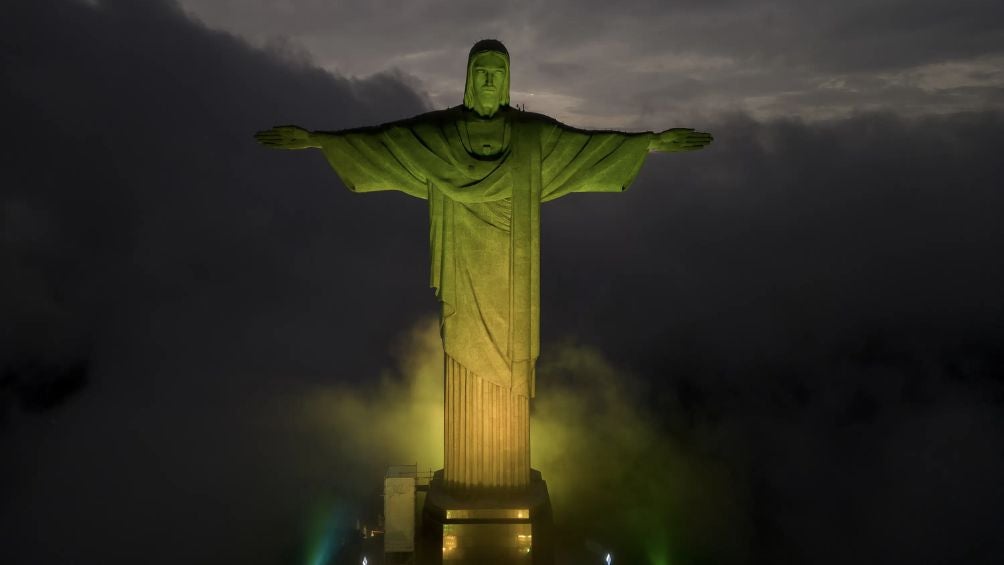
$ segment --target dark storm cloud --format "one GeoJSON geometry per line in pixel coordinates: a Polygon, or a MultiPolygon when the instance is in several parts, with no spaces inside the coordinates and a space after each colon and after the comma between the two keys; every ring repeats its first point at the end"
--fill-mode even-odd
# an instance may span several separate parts
{"type": "MultiPolygon", "coordinates": [[[[305,159],[303,154],[268,154],[250,142],[249,133],[279,122],[309,122],[319,128],[337,128],[406,116],[422,110],[420,99],[393,77],[381,75],[360,83],[338,78],[296,62],[251,50],[235,38],[193,25],[168,3],[104,2],[98,10],[71,2],[47,2],[34,6],[20,5],[19,24],[5,31],[5,109],[13,136],[6,139],[4,237],[14,275],[4,281],[19,291],[6,294],[12,311],[25,310],[18,321],[22,329],[41,311],[54,320],[63,314],[86,325],[121,316],[128,319],[134,301],[167,303],[210,281],[213,293],[231,295],[231,308],[264,297],[269,284],[292,275],[308,301],[326,284],[334,294],[351,294],[353,266],[335,266],[317,256],[316,239],[368,238],[378,246],[387,236],[374,215],[381,206],[374,201],[368,211],[335,221],[327,216],[346,196],[327,172],[322,159],[305,159]],[[296,273],[316,262],[325,263],[325,280],[304,278],[296,273]],[[310,211],[302,205],[317,197],[334,199],[310,211]],[[53,26],[54,32],[41,33],[42,26],[53,26]],[[266,158],[274,165],[260,168],[266,158]]],[[[34,333],[48,334],[47,324],[34,333]]],[[[385,221],[398,222],[392,211],[385,221]]]]}
{"type": "Polygon", "coordinates": [[[821,70],[860,70],[881,67],[901,68],[930,61],[999,53],[1004,33],[996,23],[1004,14],[999,3],[986,0],[956,2],[899,0],[810,3],[793,1],[743,2],[677,2],[647,1],[615,3],[599,1],[516,5],[512,11],[528,11],[535,30],[537,46],[546,50],[562,50],[594,40],[617,42],[641,54],[645,52],[698,52],[710,55],[740,56],[752,62],[773,60],[787,64],[808,64],[821,70]]]}
{"type": "Polygon", "coordinates": [[[312,465],[314,444],[292,439],[281,430],[297,409],[290,404],[266,421],[270,390],[324,379],[354,382],[374,375],[390,341],[408,322],[433,310],[433,299],[422,286],[426,248],[424,207],[383,197],[356,199],[342,187],[318,155],[269,152],[254,144],[252,132],[278,123],[301,122],[329,130],[413,115],[424,107],[414,92],[391,75],[350,81],[316,69],[288,49],[258,52],[232,36],[193,24],[170,2],[105,1],[94,7],[84,2],[23,0],[6,5],[0,23],[0,105],[4,126],[0,228],[0,398],[3,402],[0,528],[5,563],[234,562],[291,562],[302,548],[305,511],[317,493],[330,490],[338,460],[312,465]],[[373,274],[362,294],[358,272],[373,274]],[[348,351],[372,351],[364,362],[348,351]],[[300,468],[293,476],[278,470],[300,468]]]}
{"type": "MultiPolygon", "coordinates": [[[[1004,275],[1004,264],[997,259],[1004,245],[1004,230],[996,220],[1004,204],[1004,196],[997,183],[1004,169],[995,156],[1004,139],[999,114],[962,114],[946,118],[907,120],[883,113],[808,127],[797,122],[757,123],[734,118],[712,126],[717,141],[708,151],[684,156],[651,156],[636,187],[622,199],[611,199],[598,209],[588,198],[570,198],[554,206],[545,228],[554,232],[558,248],[610,251],[605,255],[631,268],[611,271],[651,284],[652,301],[599,300],[602,316],[635,318],[635,314],[664,307],[665,317],[684,319],[715,313],[769,320],[795,332],[823,330],[811,317],[826,312],[829,331],[856,330],[849,323],[831,324],[835,320],[899,319],[908,314],[963,325],[977,321],[988,329],[1004,309],[1004,297],[995,291],[1004,275]],[[554,224],[582,221],[575,214],[607,217],[611,230],[592,229],[569,241],[570,232],[554,224]],[[646,256],[653,238],[661,241],[664,260],[646,256]],[[762,297],[756,300],[730,290],[737,281],[762,297]],[[697,300],[717,288],[721,293],[697,300]],[[660,284],[672,284],[662,295],[660,284]]],[[[742,340],[768,339],[766,327],[742,340]]],[[[583,280],[575,270],[569,273],[569,282],[583,280]]],[[[566,266],[588,265],[575,259],[566,266]]]]}
{"type": "Polygon", "coordinates": [[[463,55],[472,41],[492,35],[504,40],[513,56],[514,101],[580,126],[663,128],[742,110],[761,119],[796,115],[814,119],[848,116],[860,111],[884,110],[913,115],[964,110],[1001,109],[1000,91],[1004,88],[1004,29],[998,23],[1004,16],[1004,9],[998,1],[899,0],[834,2],[693,2],[689,1],[413,2],[388,10],[383,2],[242,2],[239,7],[221,0],[183,0],[184,6],[213,24],[261,42],[277,35],[302,43],[324,67],[361,75],[394,67],[418,77],[437,105],[454,105],[461,95],[453,77],[463,71],[463,55]],[[906,86],[912,89],[901,97],[894,88],[906,86]],[[960,98],[954,96],[957,87],[970,89],[960,98]],[[589,72],[568,72],[578,65],[589,72]]]}
{"type": "MultiPolygon", "coordinates": [[[[7,563],[301,563],[309,513],[335,509],[352,521],[389,458],[402,455],[382,441],[402,428],[409,396],[378,378],[385,371],[435,374],[435,330],[423,332],[424,369],[395,369],[394,341],[435,309],[428,280],[425,203],[393,193],[355,196],[345,190],[318,154],[269,152],[252,144],[253,130],[288,121],[326,130],[375,123],[420,112],[424,102],[398,75],[351,81],[316,69],[298,41],[273,41],[266,53],[187,20],[170,3],[20,1],[0,21],[0,106],[4,115],[0,318],[3,362],[34,382],[81,382],[71,368],[87,366],[86,385],[39,415],[12,409],[1,437],[0,542],[7,563]]],[[[542,396],[558,390],[544,405],[574,402],[568,414],[543,414],[613,444],[630,429],[637,441],[604,446],[578,440],[572,457],[609,457],[581,476],[579,494],[602,488],[598,501],[579,495],[565,531],[603,534],[604,517],[629,515],[609,489],[623,476],[644,487],[626,498],[654,519],[637,532],[676,523],[672,547],[682,563],[995,562],[1000,546],[1004,371],[1004,226],[1002,115],[983,111],[912,120],[881,112],[832,122],[754,121],[737,114],[708,117],[716,145],[698,154],[651,156],[636,184],[624,195],[573,195],[544,207],[542,396]],[[578,368],[563,357],[592,360],[578,368]],[[615,461],[644,461],[626,470],[615,461]]],[[[359,13],[425,35],[413,47],[463,61],[471,38],[505,30],[526,40],[522,61],[574,86],[603,83],[604,97],[635,103],[605,71],[638,49],[576,40],[533,53],[537,11],[514,4],[489,9],[430,5],[473,26],[453,35],[452,20],[411,28],[431,6],[415,3],[403,11],[368,2],[359,13]],[[518,33],[498,18],[516,13],[528,23],[518,33]]],[[[415,35],[374,32],[334,4],[316,3],[318,11],[294,9],[277,20],[325,34],[331,21],[346,27],[333,56],[365,58],[407,47],[415,35]]],[[[703,55],[660,62],[695,74],[647,84],[652,116],[665,115],[659,96],[686,97],[720,78],[699,76],[701,67],[734,63],[703,55]]],[[[635,29],[649,46],[664,33],[630,27],[661,12],[652,2],[628,16],[586,10],[575,25],[635,29]]],[[[703,20],[742,27],[738,3],[675,4],[681,29],[703,20]]],[[[410,50],[415,66],[397,65],[418,77],[435,57],[410,50]]],[[[635,553],[631,536],[601,540],[635,553]]],[[[421,382],[426,408],[437,397],[421,382]]],[[[254,14],[253,2],[227,15],[254,14]]]]}
{"type": "Polygon", "coordinates": [[[974,114],[914,121],[878,114],[809,127],[795,122],[759,124],[736,118],[715,125],[716,145],[698,155],[651,156],[637,184],[622,195],[569,197],[544,209],[544,339],[574,334],[615,358],[614,365],[645,376],[651,409],[664,414],[664,433],[741,470],[749,488],[755,532],[748,562],[769,563],[994,562],[1004,550],[994,532],[1001,523],[1004,489],[996,479],[1004,470],[1004,359],[1000,352],[1004,333],[1004,230],[999,219],[1004,214],[1003,167],[997,154],[1004,141],[1004,115],[974,114]]]}

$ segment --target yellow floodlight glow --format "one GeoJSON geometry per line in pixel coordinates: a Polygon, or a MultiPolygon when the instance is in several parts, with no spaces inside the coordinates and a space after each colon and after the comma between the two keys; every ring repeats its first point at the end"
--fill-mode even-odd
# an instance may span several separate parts
{"type": "Polygon", "coordinates": [[[443,544],[442,549],[444,554],[453,550],[457,549],[457,539],[456,535],[443,535],[443,544]]]}

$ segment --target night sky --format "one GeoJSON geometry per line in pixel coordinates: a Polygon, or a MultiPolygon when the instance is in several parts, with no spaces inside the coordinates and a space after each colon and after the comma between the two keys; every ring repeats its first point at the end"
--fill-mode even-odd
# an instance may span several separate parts
{"type": "Polygon", "coordinates": [[[384,466],[399,462],[439,468],[437,304],[428,283],[427,203],[395,192],[355,195],[347,191],[317,151],[271,152],[254,143],[252,132],[286,122],[326,131],[385,122],[460,103],[468,48],[481,37],[497,37],[512,53],[512,102],[576,126],[645,130],[690,127],[714,133],[715,144],[698,153],[650,156],[635,184],[623,194],[575,194],[543,207],[542,338],[533,458],[549,483],[565,546],[588,556],[611,550],[625,563],[690,564],[1000,563],[1004,556],[1004,45],[1004,7],[998,1],[552,2],[125,0],[9,0],[0,13],[0,558],[3,564],[319,564],[378,496],[384,466]]]}

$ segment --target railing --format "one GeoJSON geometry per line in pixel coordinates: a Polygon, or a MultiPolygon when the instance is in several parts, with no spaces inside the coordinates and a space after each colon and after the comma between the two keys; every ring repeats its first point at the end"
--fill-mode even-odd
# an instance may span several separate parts
{"type": "Polygon", "coordinates": [[[393,465],[388,467],[385,478],[415,478],[417,486],[427,486],[435,474],[431,468],[427,471],[419,471],[417,463],[409,465],[393,465]]]}

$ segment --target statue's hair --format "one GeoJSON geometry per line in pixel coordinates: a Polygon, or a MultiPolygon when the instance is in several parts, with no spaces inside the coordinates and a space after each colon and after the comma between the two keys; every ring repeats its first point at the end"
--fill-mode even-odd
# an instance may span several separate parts
{"type": "Polygon", "coordinates": [[[478,53],[487,51],[501,53],[507,58],[509,57],[509,53],[503,43],[495,39],[483,39],[475,43],[472,47],[469,53],[469,59],[478,53]]]}
{"type": "Polygon", "coordinates": [[[493,39],[483,39],[474,44],[470,51],[467,66],[467,75],[464,96],[464,107],[474,110],[475,102],[473,89],[474,81],[474,70],[473,63],[477,55],[487,52],[499,54],[503,58],[506,73],[501,87],[500,106],[508,106],[510,102],[510,61],[508,51],[500,41],[493,39]]]}

